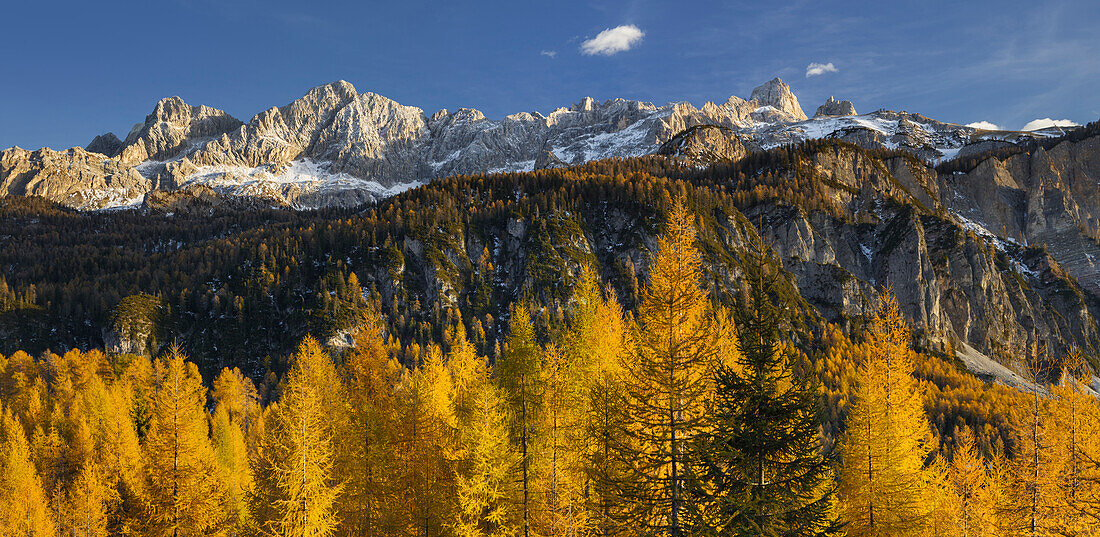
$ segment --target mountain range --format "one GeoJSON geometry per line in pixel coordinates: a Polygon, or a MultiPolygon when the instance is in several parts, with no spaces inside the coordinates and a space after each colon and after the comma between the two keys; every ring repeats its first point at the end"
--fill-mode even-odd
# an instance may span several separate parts
{"type": "Polygon", "coordinates": [[[723,126],[749,152],[830,136],[869,148],[905,149],[933,162],[1027,138],[1061,134],[1061,129],[1036,133],[988,131],[937,121],[914,113],[885,111],[858,115],[852,103],[831,98],[809,119],[788,85],[777,78],[754,89],[747,100],[733,95],[720,104],[709,102],[698,108],[684,102],[663,105],[620,99],[597,102],[590,97],[549,113],[521,112],[494,121],[475,109],[441,110],[431,115],[374,93],[360,93],[344,80],[314,88],[293,102],[261,112],[245,123],[216,108],[189,105],[177,96],[164,99],[122,139],[110,132],[96,137],[84,148],[26,150],[16,147],[0,152],[0,195],[37,195],[77,209],[102,209],[140,206],[147,194],[206,186],[224,195],[248,196],[295,208],[356,205],[388,196],[441,176],[524,171],[571,165],[612,157],[631,157],[653,153],[683,130],[700,125],[723,126]]]}
{"type": "MultiPolygon", "coordinates": [[[[587,99],[547,114],[519,113],[495,121],[472,109],[426,113],[340,82],[314,88],[289,105],[265,110],[245,124],[220,110],[166,98],[122,139],[108,132],[82,148],[29,151],[14,147],[0,153],[0,208],[13,215],[0,229],[0,257],[15,288],[53,289],[47,308],[58,321],[43,321],[40,340],[41,346],[100,346],[120,338],[106,330],[109,308],[124,294],[140,291],[172,297],[179,338],[198,348],[238,348],[258,371],[260,356],[283,353],[281,338],[303,335],[299,308],[329,294],[325,281],[344,281],[353,270],[364,287],[377,290],[394,333],[417,340],[451,308],[483,327],[490,347],[502,312],[515,297],[536,295],[549,312],[562,306],[563,295],[544,291],[576,275],[583,263],[595,262],[629,307],[653,244],[657,190],[689,189],[711,213],[700,214],[716,289],[736,289],[736,272],[722,272],[751,233],[760,233],[773,245],[798,292],[819,318],[853,330],[885,288],[895,293],[923,348],[953,351],[971,370],[1013,383],[1012,361],[1047,343],[1055,353],[1077,344],[1096,357],[1100,335],[1100,124],[1033,132],[991,131],[933,120],[915,113],[882,110],[858,115],[852,103],[831,98],[808,117],[786,83],[774,78],[748,96],[701,106],[587,99]],[[56,257],[88,256],[83,274],[97,290],[92,298],[69,299],[85,287],[55,265],[56,257]],[[258,295],[252,283],[261,264],[283,281],[258,295]],[[272,335],[221,326],[224,319],[244,319],[245,311],[272,335]],[[245,213],[274,212],[298,224],[268,228],[245,213]],[[50,218],[30,201],[35,195],[56,204],[67,216],[50,218]],[[129,230],[109,245],[101,234],[117,226],[129,230]],[[205,230],[229,213],[237,224],[205,230]],[[164,272],[181,265],[196,266],[194,274],[164,272]],[[325,210],[353,216],[333,220],[325,210]]],[[[0,335],[26,331],[8,327],[0,314],[0,335]]]]}

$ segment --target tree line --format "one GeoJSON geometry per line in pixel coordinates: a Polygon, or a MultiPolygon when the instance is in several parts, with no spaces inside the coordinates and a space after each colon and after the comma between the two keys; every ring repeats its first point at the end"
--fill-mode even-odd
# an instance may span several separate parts
{"type": "Polygon", "coordinates": [[[571,291],[569,315],[551,337],[540,337],[527,304],[513,304],[499,357],[480,354],[458,322],[423,352],[407,353],[374,314],[364,316],[351,351],[334,355],[309,336],[302,339],[283,378],[254,381],[235,368],[223,368],[210,382],[176,345],[156,358],[75,351],[36,359],[20,351],[0,360],[0,533],[7,535],[449,535],[464,536],[799,535],[1094,535],[1100,518],[1100,405],[1081,380],[1087,368],[1079,350],[1059,361],[1057,374],[1038,372],[1042,349],[1023,362],[1035,388],[997,401],[1010,425],[1010,444],[977,441],[979,423],[958,428],[946,439],[929,417],[931,384],[896,302],[886,297],[869,321],[863,340],[830,343],[826,355],[850,354],[848,372],[834,375],[804,352],[790,319],[798,312],[781,287],[779,261],[759,237],[741,254],[741,300],[726,308],[705,292],[695,216],[683,200],[676,201],[653,251],[634,315],[625,312],[594,270],[586,268],[571,291]]]}

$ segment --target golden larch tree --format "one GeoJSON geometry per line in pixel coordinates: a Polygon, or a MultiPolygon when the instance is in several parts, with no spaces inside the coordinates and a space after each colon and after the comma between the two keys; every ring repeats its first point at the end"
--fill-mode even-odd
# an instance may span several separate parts
{"type": "Polygon", "coordinates": [[[932,439],[917,380],[913,377],[914,363],[909,329],[903,319],[896,299],[888,292],[873,315],[860,366],[860,379],[854,393],[841,452],[843,462],[840,474],[840,494],[847,533],[852,537],[919,536],[925,529],[933,503],[928,496],[931,481],[923,466],[930,452],[932,439]]]}
{"type": "Polygon", "coordinates": [[[208,431],[207,415],[205,411],[206,391],[196,364],[188,361],[178,346],[172,346],[166,354],[157,361],[154,371],[156,385],[151,404],[151,419],[145,441],[146,476],[150,511],[148,521],[154,534],[175,536],[216,534],[225,529],[226,509],[225,488],[217,469],[208,431]]]}

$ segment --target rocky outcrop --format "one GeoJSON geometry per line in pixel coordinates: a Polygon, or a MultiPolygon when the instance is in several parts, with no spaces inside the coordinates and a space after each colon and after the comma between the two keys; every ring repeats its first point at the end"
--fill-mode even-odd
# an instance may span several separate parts
{"type": "Polygon", "coordinates": [[[122,147],[123,143],[115,134],[109,132],[95,137],[84,149],[89,152],[99,153],[108,156],[115,156],[122,147]]]}
{"type": "Polygon", "coordinates": [[[663,155],[683,158],[695,164],[708,164],[720,161],[736,161],[744,157],[748,152],[735,133],[729,128],[712,125],[700,125],[688,129],[678,134],[661,146],[657,153],[663,155]]]}
{"type": "Polygon", "coordinates": [[[800,121],[808,119],[789,86],[777,77],[760,86],[753,89],[750,99],[757,102],[761,106],[770,106],[780,113],[795,121],[800,121]]]}
{"type": "Polygon", "coordinates": [[[223,111],[204,106],[190,106],[177,96],[159,100],[151,114],[146,117],[145,122],[134,127],[115,154],[108,155],[118,158],[122,165],[134,166],[145,161],[163,161],[175,157],[191,143],[226,133],[241,125],[241,122],[223,111]]]}
{"type": "Polygon", "coordinates": [[[41,196],[73,207],[98,208],[134,204],[140,202],[143,195],[151,189],[151,182],[132,167],[126,166],[115,159],[109,159],[98,153],[92,153],[80,148],[74,148],[64,151],[56,151],[46,148],[30,151],[16,147],[0,151],[0,196],[41,196]]]}
{"type": "Polygon", "coordinates": [[[849,100],[839,101],[830,96],[826,102],[817,108],[814,118],[821,117],[847,116],[858,115],[853,105],[849,100]]]}

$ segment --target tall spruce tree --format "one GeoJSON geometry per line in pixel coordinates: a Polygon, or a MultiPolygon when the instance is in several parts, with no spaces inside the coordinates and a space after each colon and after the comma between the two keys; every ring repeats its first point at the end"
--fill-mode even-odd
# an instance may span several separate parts
{"type": "Polygon", "coordinates": [[[815,378],[805,378],[792,372],[793,355],[788,331],[790,307],[780,288],[780,264],[761,237],[741,257],[746,289],[736,314],[739,352],[735,365],[720,365],[715,374],[716,396],[712,431],[702,437],[699,446],[703,459],[701,495],[694,504],[701,507],[700,530],[720,535],[755,536],[806,536],[823,534],[835,526],[835,482],[830,451],[824,451],[820,435],[823,422],[820,388],[815,378]]]}

